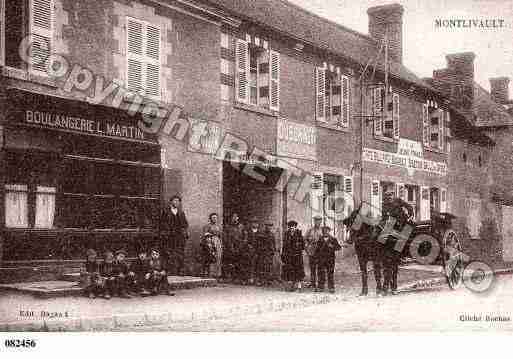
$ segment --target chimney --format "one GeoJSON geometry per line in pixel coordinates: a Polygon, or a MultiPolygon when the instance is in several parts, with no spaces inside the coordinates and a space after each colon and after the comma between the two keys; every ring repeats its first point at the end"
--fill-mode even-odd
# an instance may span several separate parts
{"type": "Polygon", "coordinates": [[[473,82],[474,78],[474,60],[476,56],[473,52],[464,52],[460,53],[450,54],[446,56],[447,64],[447,68],[450,73],[457,77],[465,83],[468,82],[473,82]]]}
{"type": "Polygon", "coordinates": [[[378,41],[384,40],[386,30],[388,30],[388,51],[390,59],[397,62],[402,63],[402,26],[403,22],[402,17],[404,9],[400,4],[391,4],[389,5],[377,6],[369,8],[367,12],[369,19],[369,34],[378,41]]]}
{"type": "Polygon", "coordinates": [[[509,102],[509,85],[510,79],[507,77],[498,77],[496,78],[490,78],[490,82],[491,94],[492,100],[499,104],[505,104],[509,102]]]}

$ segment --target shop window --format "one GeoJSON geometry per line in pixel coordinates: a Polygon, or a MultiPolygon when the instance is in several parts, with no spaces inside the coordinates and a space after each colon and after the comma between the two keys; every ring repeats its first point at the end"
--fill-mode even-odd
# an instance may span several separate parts
{"type": "Polygon", "coordinates": [[[448,150],[447,141],[448,130],[447,129],[449,121],[449,112],[444,110],[423,104],[423,143],[425,147],[442,151],[448,150]]]}
{"type": "Polygon", "coordinates": [[[29,226],[28,217],[28,186],[21,184],[7,184],[5,187],[5,225],[9,228],[26,228],[29,226]]]}
{"type": "Polygon", "coordinates": [[[35,228],[49,229],[54,227],[54,223],[56,204],[56,187],[36,186],[36,200],[35,223],[35,228]]]}
{"type": "Polygon", "coordinates": [[[400,98],[398,94],[394,93],[390,93],[385,97],[385,90],[384,86],[378,86],[373,89],[372,94],[372,112],[374,123],[374,130],[375,136],[399,139],[400,135],[400,98]]]}
{"type": "Polygon", "coordinates": [[[267,48],[267,41],[252,42],[245,40],[237,39],[236,44],[236,74],[235,78],[236,88],[236,98],[237,102],[275,111],[279,111],[280,93],[280,54],[267,48]]]}
{"type": "Polygon", "coordinates": [[[136,19],[131,18],[127,18],[127,67],[126,74],[128,90],[134,92],[155,98],[160,98],[161,94],[161,87],[160,80],[161,75],[160,34],[160,28],[150,23],[136,19]]]}
{"type": "Polygon", "coordinates": [[[5,26],[6,30],[5,45],[5,64],[10,67],[25,69],[28,65],[29,70],[40,75],[47,75],[45,62],[51,52],[53,40],[54,16],[54,7],[53,0],[5,0],[5,26]],[[20,58],[18,50],[22,39],[29,34],[31,47],[28,52],[33,60],[31,64],[24,64],[23,60],[20,58]]]}
{"type": "Polygon", "coordinates": [[[340,72],[332,71],[326,68],[316,68],[316,113],[317,121],[329,124],[336,127],[341,127],[345,128],[349,126],[351,109],[350,108],[351,103],[350,98],[350,87],[351,83],[349,77],[341,74],[340,72]]]}
{"type": "Polygon", "coordinates": [[[431,213],[436,212],[440,212],[440,201],[441,203],[440,188],[436,188],[432,187],[434,188],[430,188],[430,209],[431,213]]]}

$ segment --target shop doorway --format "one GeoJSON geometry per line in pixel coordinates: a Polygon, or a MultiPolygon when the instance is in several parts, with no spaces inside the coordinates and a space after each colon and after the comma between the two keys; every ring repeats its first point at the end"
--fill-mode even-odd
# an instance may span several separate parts
{"type": "Polygon", "coordinates": [[[283,212],[280,213],[276,210],[279,205],[279,201],[282,196],[275,188],[282,172],[280,168],[269,167],[266,171],[262,170],[257,167],[252,168],[257,173],[262,175],[263,181],[254,178],[253,176],[249,175],[250,171],[249,164],[242,164],[223,161],[223,205],[224,223],[228,224],[233,213],[237,213],[242,223],[246,225],[251,217],[256,216],[262,222],[266,220],[270,220],[276,224],[282,222],[283,212]]]}

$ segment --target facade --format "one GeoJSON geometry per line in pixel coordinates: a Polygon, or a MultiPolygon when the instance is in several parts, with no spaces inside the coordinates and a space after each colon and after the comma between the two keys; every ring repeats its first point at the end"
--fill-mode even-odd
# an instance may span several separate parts
{"type": "MultiPolygon", "coordinates": [[[[341,221],[349,210],[365,201],[372,214],[379,215],[383,192],[390,188],[414,206],[417,220],[429,219],[432,210],[461,212],[454,204],[459,188],[453,158],[464,150],[452,142],[456,136],[466,143],[475,126],[453,108],[442,91],[411,73],[402,63],[402,6],[392,4],[368,10],[370,35],[361,34],[321,18],[284,1],[268,0],[152,1],[107,0],[84,3],[74,0],[2,0],[2,70],[0,116],[3,136],[2,153],[2,227],[3,263],[53,259],[64,260],[81,258],[87,247],[133,250],[139,242],[154,243],[158,235],[158,214],[162,204],[174,194],[181,194],[192,234],[186,249],[188,273],[196,273],[195,253],[210,212],[217,212],[226,223],[234,212],[246,223],[251,216],[273,221],[279,249],[285,222],[294,218],[305,230],[319,214],[341,240],[344,232],[341,221]],[[144,131],[148,113],[163,113],[177,105],[163,131],[144,131]],[[29,49],[34,58],[28,65],[19,58],[19,42],[27,35],[40,46],[29,49]],[[68,77],[59,72],[62,59],[69,65],[68,77]],[[49,52],[61,56],[38,62],[38,57],[47,58],[49,52]],[[383,49],[386,32],[387,62],[383,49]]],[[[473,143],[483,152],[488,144],[485,134],[473,143]]]]}

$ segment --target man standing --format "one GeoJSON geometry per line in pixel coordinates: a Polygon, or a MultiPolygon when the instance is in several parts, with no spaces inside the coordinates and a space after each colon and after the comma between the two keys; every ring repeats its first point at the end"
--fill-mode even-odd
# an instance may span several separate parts
{"type": "Polygon", "coordinates": [[[306,251],[308,256],[310,271],[310,287],[314,289],[317,287],[317,264],[315,256],[315,252],[317,247],[317,243],[319,239],[322,235],[322,227],[321,229],[322,217],[320,216],[314,216],[314,226],[307,231],[305,235],[306,251]]]}
{"type": "MultiPolygon", "coordinates": [[[[412,206],[403,200],[395,196],[395,191],[389,188],[385,193],[383,201],[382,214],[382,226],[384,227],[387,221],[395,220],[394,231],[401,232],[404,227],[413,216],[414,212],[412,206]]],[[[389,287],[394,295],[397,291],[397,282],[398,268],[401,257],[401,253],[394,249],[396,241],[396,238],[389,238],[385,245],[386,248],[384,256],[384,285],[383,290],[386,295],[389,287]]]]}
{"type": "Polygon", "coordinates": [[[244,226],[240,223],[238,213],[232,213],[231,221],[225,228],[223,239],[222,275],[224,281],[225,280],[232,281],[239,278],[240,274],[238,273],[239,265],[238,256],[239,244],[242,240],[245,234],[244,230],[244,226]]]}
{"type": "Polygon", "coordinates": [[[259,239],[256,245],[256,265],[257,277],[258,285],[262,285],[269,286],[272,284],[272,270],[273,260],[276,250],[275,238],[274,234],[272,230],[273,223],[270,221],[265,221],[265,228],[258,238],[259,239]]]}
{"type": "Polygon", "coordinates": [[[167,267],[169,272],[176,275],[184,275],[184,267],[185,245],[188,238],[188,223],[185,214],[181,208],[181,199],[177,194],[170,199],[169,205],[165,207],[161,214],[160,225],[161,247],[164,252],[166,257],[167,267]]]}
{"type": "Polygon", "coordinates": [[[253,284],[257,277],[257,263],[256,259],[255,252],[258,247],[260,239],[262,232],[259,227],[258,218],[256,217],[251,217],[249,227],[246,232],[247,241],[253,252],[251,256],[250,260],[248,264],[249,265],[250,283],[253,284]]]}

